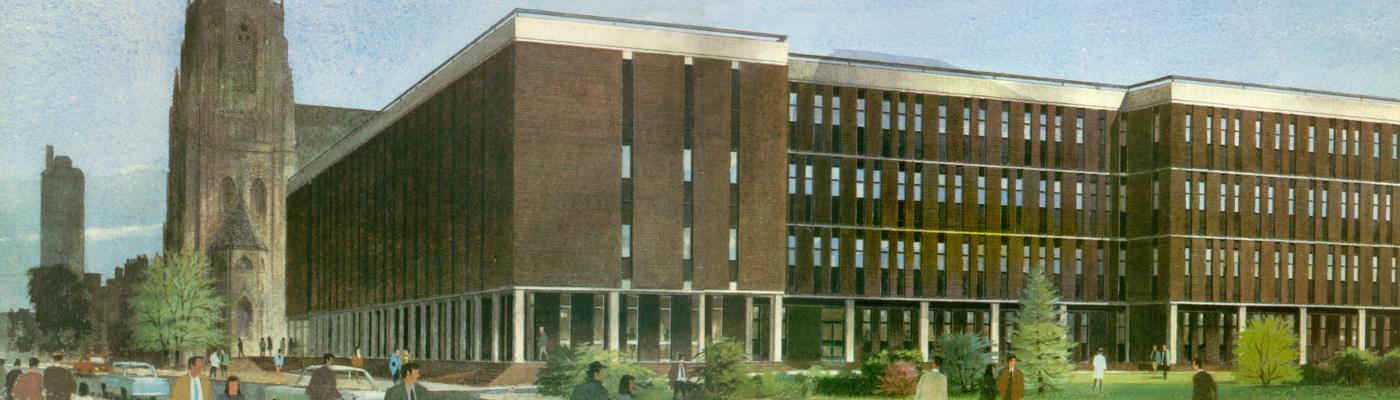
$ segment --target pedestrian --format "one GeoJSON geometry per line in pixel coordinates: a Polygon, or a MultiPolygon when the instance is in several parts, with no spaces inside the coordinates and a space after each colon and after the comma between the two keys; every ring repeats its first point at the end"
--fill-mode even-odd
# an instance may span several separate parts
{"type": "Polygon", "coordinates": [[[588,365],[587,370],[586,378],[584,382],[579,384],[574,387],[570,396],[570,400],[606,400],[610,397],[607,391],[603,386],[602,381],[604,378],[606,368],[601,362],[595,361],[588,365]]]}
{"type": "Polygon", "coordinates": [[[1153,345],[1152,350],[1149,357],[1151,364],[1151,373],[1155,375],[1159,367],[1158,360],[1160,351],[1158,345],[1153,345]]]}
{"type": "Polygon", "coordinates": [[[1107,363],[1103,348],[1099,348],[1097,353],[1092,360],[1093,369],[1094,373],[1093,378],[1093,389],[1097,392],[1101,394],[1103,390],[1103,381],[1105,372],[1107,367],[1107,363]]]}
{"type": "Polygon", "coordinates": [[[266,343],[263,339],[259,338],[258,340],[259,352],[259,357],[263,357],[267,355],[266,352],[266,343]]]}
{"type": "Polygon", "coordinates": [[[214,400],[213,387],[209,378],[202,375],[206,360],[199,356],[192,356],[187,361],[188,372],[174,379],[171,384],[170,395],[170,400],[214,400]]]}
{"type": "Polygon", "coordinates": [[[323,364],[313,372],[311,379],[306,389],[307,398],[310,400],[330,400],[341,399],[341,395],[337,387],[336,375],[332,368],[334,364],[334,355],[327,353],[322,356],[323,364]]]}
{"type": "Polygon", "coordinates": [[[403,367],[404,371],[404,378],[402,382],[390,388],[385,394],[384,400],[425,400],[429,398],[428,391],[421,385],[416,385],[421,375],[421,371],[419,366],[416,364],[408,364],[403,367]]]}
{"type": "Polygon", "coordinates": [[[631,375],[623,375],[619,382],[617,400],[633,400],[632,394],[635,389],[635,378],[631,375]]]}
{"type": "Polygon", "coordinates": [[[221,366],[221,360],[219,356],[219,352],[216,350],[210,353],[208,357],[209,371],[209,376],[211,379],[217,377],[219,370],[221,366]]]}
{"type": "Polygon", "coordinates": [[[1168,373],[1170,369],[1170,366],[1168,362],[1169,358],[1169,354],[1168,353],[1169,349],[1167,345],[1162,345],[1160,350],[1154,360],[1157,364],[1161,365],[1162,376],[1165,381],[1168,377],[1168,373]]]}
{"type": "Polygon", "coordinates": [[[244,351],[243,341],[243,337],[239,336],[237,339],[237,343],[238,357],[241,357],[240,358],[245,356],[244,351]]]}
{"type": "Polygon", "coordinates": [[[679,400],[686,399],[688,392],[688,372],[685,366],[685,357],[678,352],[675,357],[676,361],[671,367],[671,369],[668,373],[668,380],[673,390],[673,399],[679,400]]]}
{"type": "Polygon", "coordinates": [[[43,370],[44,379],[43,380],[46,399],[70,399],[77,390],[77,385],[72,373],[62,366],[63,353],[54,353],[52,357],[53,359],[53,365],[43,370]]]}
{"type": "Polygon", "coordinates": [[[278,347],[276,348],[280,351],[282,351],[287,349],[287,338],[283,337],[279,343],[278,347]]]}
{"type": "Polygon", "coordinates": [[[81,383],[78,387],[77,395],[72,398],[74,400],[98,400],[98,398],[91,395],[89,387],[87,383],[81,383]]]}
{"type": "Polygon", "coordinates": [[[356,348],[355,352],[350,362],[352,367],[362,369],[364,368],[364,360],[362,356],[361,349],[356,348]]]}
{"type": "Polygon", "coordinates": [[[1193,378],[1193,391],[1192,400],[1218,400],[1217,386],[1212,376],[1204,369],[1201,361],[1198,359],[1192,364],[1197,372],[1193,378]]]}
{"type": "Polygon", "coordinates": [[[980,389],[980,395],[979,400],[997,400],[997,382],[995,369],[995,365],[990,364],[985,367],[984,372],[979,383],[980,389]]]}
{"type": "Polygon", "coordinates": [[[14,400],[44,400],[43,389],[44,380],[38,368],[39,362],[38,358],[32,357],[28,361],[29,367],[29,371],[24,373],[18,377],[12,388],[11,395],[14,400]]]}
{"type": "Polygon", "coordinates": [[[402,364],[401,363],[400,350],[395,350],[391,355],[388,364],[389,374],[392,382],[399,382],[399,371],[402,364]]]}
{"type": "Polygon", "coordinates": [[[940,372],[941,357],[933,357],[930,362],[928,371],[923,374],[918,380],[914,400],[947,400],[947,378],[940,372]]]}
{"type": "Polygon", "coordinates": [[[549,337],[545,330],[544,326],[538,326],[538,332],[535,337],[535,346],[537,350],[536,357],[537,361],[548,361],[549,353],[549,337]]]}
{"type": "Polygon", "coordinates": [[[283,377],[283,369],[285,365],[285,356],[281,353],[279,353],[274,356],[274,364],[276,376],[276,383],[281,385],[283,377]]]}
{"type": "Polygon", "coordinates": [[[243,400],[244,396],[241,390],[241,380],[236,376],[228,376],[224,391],[218,395],[217,400],[243,400]]]}
{"type": "Polygon", "coordinates": [[[24,372],[21,359],[15,359],[13,364],[13,368],[5,375],[5,381],[6,399],[11,400],[14,398],[13,391],[15,384],[18,379],[24,372]]]}
{"type": "Polygon", "coordinates": [[[1015,367],[1018,361],[1017,357],[1013,355],[1008,357],[1007,365],[998,378],[997,383],[997,390],[1001,400],[1021,400],[1024,395],[1024,373],[1015,367]]]}
{"type": "Polygon", "coordinates": [[[221,349],[219,353],[221,364],[221,371],[224,376],[228,378],[228,372],[231,367],[229,352],[221,349]]]}

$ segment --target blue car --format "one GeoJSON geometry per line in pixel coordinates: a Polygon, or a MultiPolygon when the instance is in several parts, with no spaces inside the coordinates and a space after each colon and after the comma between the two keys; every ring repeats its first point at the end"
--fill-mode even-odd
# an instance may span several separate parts
{"type": "Polygon", "coordinates": [[[113,363],[111,373],[101,377],[101,384],[105,387],[107,394],[119,399],[145,398],[158,399],[169,399],[170,383],[166,377],[157,376],[155,367],[148,363],[124,361],[113,363]]]}

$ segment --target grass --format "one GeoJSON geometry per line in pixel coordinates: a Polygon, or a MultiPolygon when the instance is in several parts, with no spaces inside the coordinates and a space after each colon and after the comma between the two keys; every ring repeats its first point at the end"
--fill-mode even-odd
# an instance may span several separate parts
{"type": "MultiPolygon", "coordinates": [[[[1028,392],[1026,398],[1065,399],[1173,399],[1189,399],[1191,395],[1191,380],[1194,372],[1171,372],[1167,380],[1162,380],[1160,374],[1155,375],[1144,372],[1107,373],[1102,394],[1094,393],[1091,387],[1091,372],[1078,372],[1073,375],[1069,387],[1063,392],[1040,397],[1028,392]]],[[[1234,378],[1230,372],[1212,372],[1218,386],[1219,399],[1261,399],[1284,400],[1316,399],[1337,400],[1366,399],[1400,399],[1400,389],[1346,386],[1312,386],[1289,384],[1265,387],[1234,384],[1234,378]]],[[[949,399],[966,400],[978,399],[977,394],[951,394],[949,399]]],[[[868,397],[869,400],[891,400],[893,397],[868,397]]],[[[836,399],[832,397],[817,397],[817,399],[836,399]]]]}

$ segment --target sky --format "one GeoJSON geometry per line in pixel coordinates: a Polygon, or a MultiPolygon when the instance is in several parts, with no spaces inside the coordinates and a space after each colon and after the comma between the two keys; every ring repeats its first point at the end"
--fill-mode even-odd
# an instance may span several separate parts
{"type": "MultiPolygon", "coordinates": [[[[1135,83],[1171,74],[1400,98],[1400,4],[1387,1],[1217,1],[1151,2],[1068,1],[1027,2],[921,1],[773,1],[727,0],[711,2],[626,0],[593,1],[285,0],[286,28],[297,103],[378,109],[516,7],[786,34],[792,52],[831,54],[854,50],[928,59],[960,68],[1119,84],[1135,83]]],[[[161,176],[167,168],[168,113],[187,0],[0,0],[0,101],[0,184],[37,186],[46,143],[71,156],[91,181],[132,175],[161,176]]],[[[13,296],[26,261],[38,259],[37,218],[17,217],[37,214],[37,202],[27,201],[27,188],[10,196],[0,193],[0,310],[24,305],[24,298],[13,296]]],[[[162,210],[151,210],[118,219],[94,214],[126,212],[93,204],[107,199],[88,197],[89,242],[121,240],[124,244],[88,256],[89,271],[108,273],[126,257],[158,251],[162,210]],[[111,226],[93,226],[94,221],[108,221],[111,226]]],[[[130,189],[157,192],[164,199],[162,179],[130,189]]]]}

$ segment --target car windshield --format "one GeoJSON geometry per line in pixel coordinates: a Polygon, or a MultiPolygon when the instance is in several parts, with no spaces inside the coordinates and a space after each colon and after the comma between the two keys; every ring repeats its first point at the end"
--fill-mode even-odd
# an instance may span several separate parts
{"type": "Polygon", "coordinates": [[[154,367],[148,364],[140,363],[134,363],[120,362],[113,365],[113,370],[124,375],[148,375],[153,376],[155,375],[155,371],[154,367]]]}

